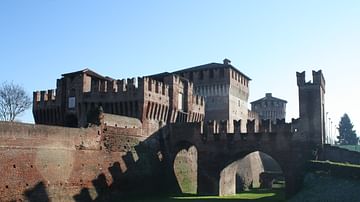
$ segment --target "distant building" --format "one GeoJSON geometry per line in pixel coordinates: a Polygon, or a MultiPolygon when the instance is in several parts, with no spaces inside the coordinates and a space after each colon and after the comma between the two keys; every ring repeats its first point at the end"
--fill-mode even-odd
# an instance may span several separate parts
{"type": "Polygon", "coordinates": [[[267,119],[275,122],[277,118],[278,119],[285,119],[286,115],[286,105],[287,101],[274,97],[273,98],[271,93],[266,93],[265,97],[255,101],[251,102],[251,109],[252,111],[257,113],[260,119],[267,119]]]}

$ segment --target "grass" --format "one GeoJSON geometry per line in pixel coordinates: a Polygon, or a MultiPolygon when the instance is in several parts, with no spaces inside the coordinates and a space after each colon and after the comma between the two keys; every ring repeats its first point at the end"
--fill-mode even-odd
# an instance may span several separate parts
{"type": "Polygon", "coordinates": [[[268,190],[251,190],[253,191],[248,191],[234,195],[226,196],[187,196],[173,197],[171,198],[184,200],[195,199],[236,199],[241,200],[241,199],[245,200],[254,199],[258,199],[270,197],[273,197],[277,194],[274,192],[272,192],[268,190]]]}
{"type": "Polygon", "coordinates": [[[317,174],[319,173],[308,173],[305,178],[304,183],[303,189],[287,202],[302,202],[306,201],[307,202],[353,202],[360,201],[360,195],[358,194],[360,189],[360,184],[359,180],[348,179],[344,178],[340,178],[317,174]]]}
{"type": "Polygon", "coordinates": [[[334,145],[341,148],[347,149],[351,151],[353,151],[360,152],[360,145],[334,145]]]}
{"type": "Polygon", "coordinates": [[[221,201],[225,201],[229,202],[234,201],[244,202],[248,201],[265,202],[280,202],[285,201],[284,193],[284,189],[251,189],[253,190],[243,192],[235,195],[227,196],[205,196],[189,195],[169,197],[162,197],[140,198],[123,199],[120,201],[134,202],[147,201],[170,202],[178,201],[189,202],[204,202],[221,201]]]}
{"type": "Polygon", "coordinates": [[[327,164],[339,166],[352,167],[356,168],[360,168],[360,165],[347,163],[334,162],[330,161],[326,160],[328,161],[323,161],[313,160],[309,161],[311,162],[325,164],[327,164]]]}

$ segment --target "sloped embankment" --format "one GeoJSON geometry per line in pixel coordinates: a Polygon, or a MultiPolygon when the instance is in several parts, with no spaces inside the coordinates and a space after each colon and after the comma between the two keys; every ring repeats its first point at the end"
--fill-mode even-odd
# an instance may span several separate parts
{"type": "Polygon", "coordinates": [[[314,161],[309,164],[309,172],[305,177],[303,189],[301,191],[288,201],[291,202],[304,202],[302,201],[311,202],[349,202],[360,201],[360,166],[356,165],[336,163],[330,162],[325,161],[325,162],[314,161]]]}

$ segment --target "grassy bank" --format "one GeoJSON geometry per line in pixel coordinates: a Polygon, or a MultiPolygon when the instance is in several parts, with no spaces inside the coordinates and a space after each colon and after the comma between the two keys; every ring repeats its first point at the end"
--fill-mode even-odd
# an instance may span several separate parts
{"type": "Polygon", "coordinates": [[[305,178],[303,189],[297,194],[288,201],[291,202],[301,202],[305,201],[310,202],[339,202],[350,201],[348,202],[355,201],[360,201],[360,197],[359,193],[360,187],[360,180],[354,180],[346,178],[332,177],[332,176],[316,173],[308,173],[305,178]]]}
{"type": "Polygon", "coordinates": [[[329,202],[360,201],[360,195],[358,194],[360,189],[360,165],[327,161],[309,161],[308,172],[304,180],[304,185],[301,191],[288,201],[291,202],[301,202],[305,201],[310,202],[320,202],[324,201],[329,202]]]}
{"type": "Polygon", "coordinates": [[[203,196],[189,195],[169,197],[151,197],[143,198],[141,197],[122,199],[118,201],[134,202],[149,201],[167,202],[171,202],[175,201],[180,202],[180,201],[201,202],[224,201],[230,202],[232,201],[247,202],[245,201],[268,202],[280,202],[285,201],[284,196],[284,189],[254,189],[249,191],[243,192],[235,195],[229,196],[203,196]]]}

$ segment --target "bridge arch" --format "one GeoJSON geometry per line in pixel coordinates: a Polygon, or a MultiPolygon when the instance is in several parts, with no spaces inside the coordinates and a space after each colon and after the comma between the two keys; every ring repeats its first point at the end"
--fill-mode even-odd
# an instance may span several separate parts
{"type": "Polygon", "coordinates": [[[175,178],[179,187],[181,192],[183,193],[196,194],[197,192],[198,181],[197,177],[198,173],[198,151],[195,145],[188,141],[180,141],[176,143],[173,153],[173,158],[172,164],[175,178]]]}
{"type": "Polygon", "coordinates": [[[248,152],[243,152],[236,155],[224,162],[221,168],[220,166],[219,183],[219,195],[233,195],[247,189],[256,188],[272,188],[275,181],[278,187],[284,188],[285,183],[285,179],[283,170],[281,165],[281,161],[276,159],[276,157],[261,151],[252,151],[248,152]]]}

